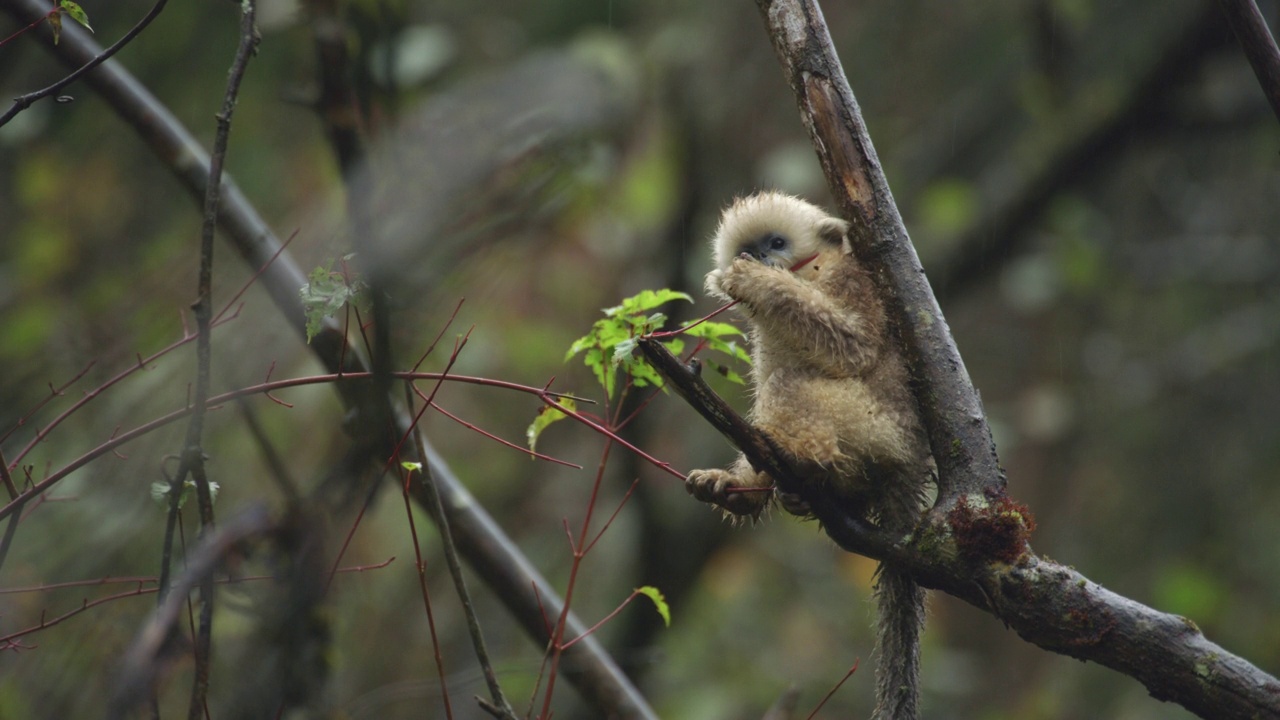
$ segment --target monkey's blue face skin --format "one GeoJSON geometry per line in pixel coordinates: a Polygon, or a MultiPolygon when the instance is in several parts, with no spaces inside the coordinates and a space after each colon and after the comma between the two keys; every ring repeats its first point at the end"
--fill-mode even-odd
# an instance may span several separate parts
{"type": "Polygon", "coordinates": [[[752,242],[741,247],[741,254],[746,255],[768,266],[787,269],[794,263],[793,243],[786,237],[777,233],[769,233],[752,242]]]}

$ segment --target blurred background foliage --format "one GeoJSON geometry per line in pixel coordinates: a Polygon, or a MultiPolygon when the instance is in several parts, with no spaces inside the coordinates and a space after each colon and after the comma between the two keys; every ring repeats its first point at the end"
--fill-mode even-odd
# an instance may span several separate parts
{"type": "MultiPolygon", "coordinates": [[[[1214,640],[1273,673],[1280,670],[1280,365],[1280,219],[1277,126],[1242,55],[1212,5],[1191,0],[978,2],[827,3],[826,17],[906,222],[994,426],[1012,492],[1038,515],[1035,549],[1138,601],[1191,618],[1214,640]]],[[[414,168],[426,173],[453,141],[440,132],[426,149],[397,134],[437,100],[548,49],[590,54],[613,68],[627,118],[467,196],[467,217],[447,217],[451,242],[406,232],[398,252],[396,340],[402,366],[412,364],[465,296],[458,318],[427,367],[441,368],[453,335],[475,326],[454,371],[600,396],[587,371],[562,357],[603,308],[645,287],[672,286],[698,295],[716,213],[735,195],[773,186],[827,202],[822,177],[753,3],[652,0],[458,1],[354,0],[338,9],[371,139],[400,162],[404,205],[380,208],[380,224],[413,226],[414,168]]],[[[673,606],[669,630],[643,602],[624,610],[600,635],[664,718],[755,718],[791,685],[810,709],[859,657],[863,665],[819,717],[867,716],[872,700],[871,561],[839,552],[811,526],[778,515],[757,527],[732,528],[689,499],[674,479],[615,450],[600,508],[610,512],[635,477],[639,489],[587,560],[575,608],[590,624],[640,584],[661,587],[673,606]]],[[[194,293],[200,216],[165,168],[99,98],[79,84],[70,103],[40,102],[0,131],[0,428],[14,427],[57,386],[94,362],[86,376],[8,438],[9,458],[66,404],[179,336],[194,293]]],[[[311,20],[321,7],[261,0],[262,46],[246,77],[235,120],[227,169],[308,268],[349,251],[340,174],[319,116],[307,106],[319,83],[311,20]]],[[[343,562],[391,566],[336,579],[329,597],[331,706],[350,718],[443,716],[402,503],[384,491],[361,522],[343,562]]],[[[1149,698],[1137,681],[1028,646],[991,616],[935,593],[924,655],[927,718],[1170,718],[1186,713],[1149,698]]],[[[25,518],[0,579],[0,588],[156,573],[164,513],[148,494],[183,432],[175,426],[76,472],[25,518]]],[[[561,522],[581,521],[602,440],[564,423],[546,432],[538,449],[588,467],[582,472],[533,461],[433,413],[426,428],[454,469],[542,571],[563,587],[570,561],[561,522]]],[[[111,688],[113,664],[154,604],[150,595],[108,603],[24,640],[29,649],[0,654],[0,718],[96,716],[111,688]]],[[[235,3],[174,3],[118,58],[207,144],[236,40],[235,3]]],[[[183,403],[194,367],[186,348],[108,392],[52,435],[29,458],[36,479],[111,436],[183,403]]],[[[244,310],[216,335],[215,391],[318,369],[263,296],[251,289],[244,310]]],[[[298,481],[311,487],[347,445],[333,392],[323,387],[283,392],[291,410],[261,399],[253,404],[298,481]]],[[[733,451],[678,399],[660,396],[627,435],[680,470],[727,463],[733,451]]],[[[234,409],[211,415],[207,450],[223,516],[254,500],[281,503],[234,409]]],[[[480,717],[468,700],[482,688],[432,534],[422,534],[456,716],[480,717]]],[[[226,588],[216,624],[212,716],[233,716],[237,658],[252,648],[252,590],[226,588]]],[[[489,432],[520,443],[537,400],[460,384],[443,388],[439,403],[489,432]]],[[[532,690],[541,655],[482,587],[476,593],[504,686],[521,702],[532,690]]],[[[64,71],[30,34],[0,47],[0,97],[12,97],[55,81],[64,71]]],[[[112,588],[0,594],[0,635],[28,627],[112,588]]],[[[101,4],[83,3],[101,41],[112,42],[148,9],[146,0],[101,4]]],[[[225,302],[251,273],[220,245],[214,295],[225,302]]],[[[560,717],[590,717],[560,685],[560,717]]],[[[186,679],[167,686],[163,707],[183,708],[186,679]]],[[[702,299],[681,318],[713,309],[702,299]]],[[[20,27],[4,17],[0,37],[20,27]]]]}

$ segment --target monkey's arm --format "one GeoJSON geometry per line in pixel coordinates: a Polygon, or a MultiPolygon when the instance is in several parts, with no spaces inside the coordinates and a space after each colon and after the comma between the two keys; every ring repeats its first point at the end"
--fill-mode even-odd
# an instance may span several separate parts
{"type": "Polygon", "coordinates": [[[858,312],[786,270],[771,267],[740,256],[708,283],[716,282],[721,293],[746,305],[751,312],[760,334],[772,347],[784,347],[803,356],[807,361],[840,377],[856,376],[873,363],[880,351],[881,337],[858,312]]]}

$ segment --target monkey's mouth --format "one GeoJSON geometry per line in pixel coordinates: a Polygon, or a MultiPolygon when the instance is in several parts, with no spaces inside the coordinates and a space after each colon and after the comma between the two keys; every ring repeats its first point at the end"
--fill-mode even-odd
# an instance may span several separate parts
{"type": "Polygon", "coordinates": [[[738,257],[758,262],[770,267],[782,269],[788,269],[787,259],[777,254],[772,254],[764,253],[758,255],[745,250],[740,253],[738,257]]]}

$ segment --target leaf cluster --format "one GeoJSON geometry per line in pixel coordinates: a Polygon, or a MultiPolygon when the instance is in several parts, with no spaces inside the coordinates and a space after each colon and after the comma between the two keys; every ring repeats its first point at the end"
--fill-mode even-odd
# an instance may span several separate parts
{"type": "MultiPolygon", "coordinates": [[[[581,353],[584,362],[593,372],[609,399],[614,396],[619,370],[630,378],[635,386],[663,387],[663,377],[635,351],[640,338],[654,335],[664,327],[668,318],[664,313],[652,311],[667,303],[677,300],[693,302],[688,294],[668,289],[644,291],[625,299],[618,305],[603,310],[605,317],[595,322],[590,332],[574,342],[566,354],[566,361],[581,353]]],[[[751,359],[737,339],[744,335],[742,331],[731,324],[696,320],[670,333],[662,333],[662,342],[673,355],[681,355],[686,345],[680,335],[698,338],[701,346],[749,364],[751,359]]],[[[733,382],[743,384],[742,376],[724,367],[719,371],[733,382]]]]}

